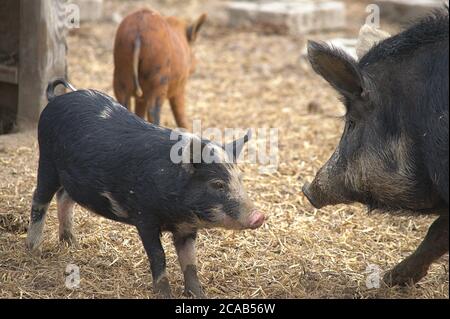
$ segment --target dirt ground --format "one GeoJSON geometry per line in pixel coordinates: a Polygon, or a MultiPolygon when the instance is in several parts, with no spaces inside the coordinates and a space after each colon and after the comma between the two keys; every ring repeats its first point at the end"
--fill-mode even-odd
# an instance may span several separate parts
{"type": "MultiPolygon", "coordinates": [[[[69,54],[68,59],[70,79],[78,87],[95,88],[112,94],[112,47],[118,17],[151,3],[165,13],[193,18],[206,9],[211,12],[211,20],[202,33],[196,46],[198,68],[189,85],[188,112],[190,118],[200,120],[209,127],[228,128],[279,128],[279,170],[271,175],[259,175],[257,165],[242,164],[249,194],[260,209],[266,212],[269,218],[265,226],[257,231],[234,232],[221,230],[201,231],[198,243],[198,253],[200,277],[208,296],[214,298],[449,298],[448,255],[432,266],[427,277],[414,287],[368,289],[365,282],[377,266],[383,273],[414,251],[423,238],[434,217],[413,217],[406,215],[369,214],[359,205],[330,207],[320,210],[313,209],[301,193],[301,185],[310,180],[332,153],[341,135],[343,109],[334,93],[300,58],[306,39],[265,33],[260,30],[232,30],[220,24],[222,17],[209,1],[129,1],[105,0],[105,21],[85,24],[68,38],[69,54]],[[308,105],[312,100],[321,107],[316,113],[308,113],[308,105]]],[[[153,298],[148,261],[135,229],[97,217],[81,208],[76,208],[75,227],[78,244],[69,248],[58,242],[56,208],[53,202],[48,215],[41,259],[30,256],[24,248],[31,199],[35,184],[38,153],[35,131],[0,137],[0,298],[153,298]],[[75,263],[80,269],[80,288],[72,290],[65,287],[66,266],[75,263]]],[[[347,1],[350,6],[350,29],[341,32],[310,35],[312,39],[323,39],[333,36],[355,36],[365,14],[364,1],[347,1]]],[[[168,273],[175,296],[181,297],[183,286],[182,277],[169,235],[164,235],[164,244],[168,257],[168,273]]],[[[174,127],[172,116],[166,105],[162,117],[164,125],[174,127]]],[[[386,25],[392,31],[398,27],[386,25]]]]}

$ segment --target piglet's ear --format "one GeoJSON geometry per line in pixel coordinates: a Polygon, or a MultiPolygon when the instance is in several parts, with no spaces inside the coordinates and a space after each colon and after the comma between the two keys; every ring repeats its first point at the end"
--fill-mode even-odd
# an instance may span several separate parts
{"type": "Polygon", "coordinates": [[[186,33],[188,41],[191,43],[195,42],[197,38],[197,36],[202,26],[203,26],[207,19],[207,14],[205,13],[203,13],[194,23],[187,27],[186,33]]]}
{"type": "Polygon", "coordinates": [[[252,130],[248,130],[247,134],[241,138],[234,141],[224,147],[224,148],[227,153],[229,158],[233,159],[234,162],[236,162],[242,152],[244,148],[246,143],[252,138],[252,130]]]}
{"type": "Polygon", "coordinates": [[[343,95],[350,98],[360,97],[364,90],[363,86],[362,77],[356,61],[343,51],[331,47],[326,44],[310,41],[308,44],[308,54],[309,60],[315,72],[322,76],[326,80],[337,90],[343,95]]]}
{"type": "Polygon", "coordinates": [[[199,165],[203,163],[203,160],[202,155],[204,150],[207,145],[202,141],[198,138],[194,138],[193,140],[192,138],[183,151],[183,163],[190,165],[193,168],[198,168],[199,165]]]}

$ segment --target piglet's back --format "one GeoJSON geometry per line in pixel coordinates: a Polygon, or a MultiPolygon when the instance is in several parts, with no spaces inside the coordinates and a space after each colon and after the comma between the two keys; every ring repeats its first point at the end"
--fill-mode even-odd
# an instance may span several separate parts
{"type": "Polygon", "coordinates": [[[75,153],[80,152],[88,152],[92,150],[103,150],[106,157],[109,152],[118,151],[127,145],[133,145],[136,151],[140,151],[151,143],[157,143],[162,140],[168,140],[171,132],[166,129],[149,124],[133,114],[110,97],[100,92],[92,90],[81,90],[56,97],[50,102],[41,114],[38,130],[39,144],[42,151],[50,151],[58,153],[65,152],[75,153]]]}

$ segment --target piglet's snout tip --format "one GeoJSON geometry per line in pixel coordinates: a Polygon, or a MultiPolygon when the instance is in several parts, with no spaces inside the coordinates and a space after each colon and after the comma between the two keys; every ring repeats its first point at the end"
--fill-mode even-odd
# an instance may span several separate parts
{"type": "Polygon", "coordinates": [[[261,227],[264,223],[266,219],[265,215],[261,212],[257,211],[253,211],[255,212],[252,212],[250,217],[249,220],[249,228],[252,229],[256,229],[261,227]]]}

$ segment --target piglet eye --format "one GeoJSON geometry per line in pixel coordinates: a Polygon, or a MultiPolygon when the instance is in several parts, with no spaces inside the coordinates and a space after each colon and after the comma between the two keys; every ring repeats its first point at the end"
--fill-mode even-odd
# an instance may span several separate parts
{"type": "Polygon", "coordinates": [[[212,186],[214,189],[222,191],[225,190],[225,183],[221,181],[217,181],[212,183],[212,186]]]}

